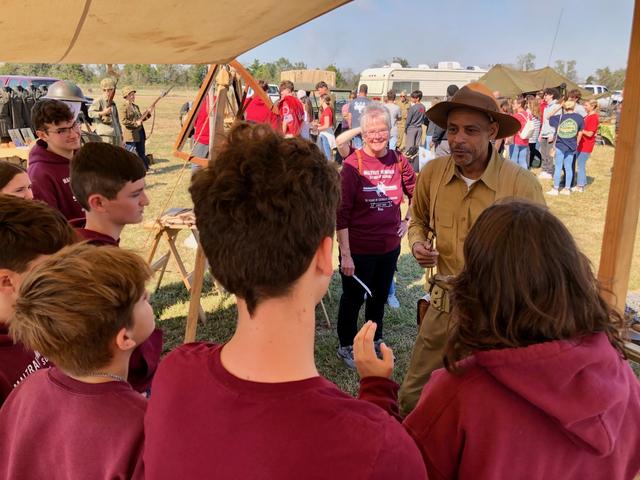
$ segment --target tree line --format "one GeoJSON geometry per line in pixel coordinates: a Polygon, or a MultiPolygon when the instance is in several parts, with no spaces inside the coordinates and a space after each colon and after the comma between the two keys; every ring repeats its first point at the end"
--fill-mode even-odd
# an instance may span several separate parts
{"type": "MultiPolygon", "coordinates": [[[[626,74],[626,69],[611,70],[608,66],[598,69],[586,78],[584,83],[589,84],[600,84],[605,86],[610,90],[619,90],[623,88],[626,74]]],[[[572,81],[577,82],[578,78],[576,67],[577,62],[574,60],[556,60],[553,67],[556,71],[572,81]]],[[[519,70],[526,71],[532,70],[536,68],[535,64],[536,56],[531,52],[517,56],[514,67],[519,70]]]]}
{"type": "MultiPolygon", "coordinates": [[[[203,64],[187,65],[161,64],[128,64],[117,66],[121,84],[144,85],[165,85],[169,84],[188,87],[198,87],[206,74],[208,66],[203,64]]],[[[107,74],[106,65],[90,64],[86,65],[76,64],[51,64],[41,63],[33,64],[5,63],[0,66],[0,75],[12,74],[16,75],[45,76],[66,79],[81,84],[96,83],[107,74]]],[[[286,70],[307,69],[306,63],[299,61],[292,62],[286,58],[282,57],[273,62],[262,62],[257,59],[245,67],[255,78],[264,80],[270,83],[279,83],[281,72],[286,70]]],[[[611,70],[608,66],[598,69],[585,79],[585,83],[593,83],[605,85],[611,90],[623,89],[627,69],[611,70]]],[[[336,72],[336,87],[340,88],[355,89],[360,75],[351,69],[341,69],[331,63],[323,69],[336,72]]],[[[577,81],[576,60],[556,60],[552,68],[572,81],[577,81]]],[[[518,56],[512,67],[525,71],[535,69],[536,56],[531,52],[518,56]]],[[[407,68],[410,64],[404,57],[393,57],[391,62],[398,63],[407,68]]],[[[391,63],[386,60],[380,60],[371,66],[379,66],[391,63]]]]}

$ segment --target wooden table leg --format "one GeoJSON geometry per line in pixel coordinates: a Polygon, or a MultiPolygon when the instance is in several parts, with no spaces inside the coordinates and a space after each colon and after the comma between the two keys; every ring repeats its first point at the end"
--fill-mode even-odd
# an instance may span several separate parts
{"type": "Polygon", "coordinates": [[[191,342],[195,341],[196,336],[197,322],[201,310],[200,298],[202,291],[206,259],[204,252],[200,244],[199,244],[197,249],[193,276],[193,280],[190,291],[191,295],[185,333],[185,343],[191,342]]]}

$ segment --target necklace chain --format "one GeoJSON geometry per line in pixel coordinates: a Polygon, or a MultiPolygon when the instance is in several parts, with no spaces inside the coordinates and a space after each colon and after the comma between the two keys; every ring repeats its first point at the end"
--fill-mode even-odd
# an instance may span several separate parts
{"type": "Polygon", "coordinates": [[[122,376],[116,374],[105,372],[92,372],[88,374],[87,375],[87,376],[91,376],[100,377],[110,378],[119,381],[126,382],[126,378],[122,376]]]}

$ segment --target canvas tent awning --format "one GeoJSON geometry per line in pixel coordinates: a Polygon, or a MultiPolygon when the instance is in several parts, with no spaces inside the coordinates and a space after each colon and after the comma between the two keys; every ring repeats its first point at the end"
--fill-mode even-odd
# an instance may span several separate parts
{"type": "Polygon", "coordinates": [[[296,0],[192,0],[188,1],[164,0],[145,1],[119,0],[4,0],[2,4],[2,18],[0,22],[0,61],[23,63],[93,63],[106,64],[129,63],[158,64],[224,63],[260,44],[346,3],[351,0],[318,0],[311,2],[296,0]]]}
{"type": "Polygon", "coordinates": [[[566,86],[567,90],[579,89],[584,99],[592,95],[588,90],[581,89],[577,84],[560,74],[550,67],[527,71],[521,71],[512,69],[503,65],[495,65],[485,74],[478,81],[494,91],[499,91],[502,96],[513,98],[520,94],[525,93],[536,92],[542,89],[552,87],[557,87],[564,83],[566,86]]]}

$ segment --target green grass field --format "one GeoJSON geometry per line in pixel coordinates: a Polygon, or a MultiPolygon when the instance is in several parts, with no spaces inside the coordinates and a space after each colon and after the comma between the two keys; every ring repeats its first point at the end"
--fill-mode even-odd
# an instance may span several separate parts
{"type": "MultiPolygon", "coordinates": [[[[179,109],[182,104],[193,99],[196,92],[177,89],[158,104],[154,129],[147,143],[147,151],[153,154],[156,160],[152,174],[147,177],[147,191],[152,204],[146,210],[145,221],[154,220],[162,210],[171,207],[191,207],[191,200],[188,193],[190,174],[189,166],[185,169],[181,161],[171,156],[172,147],[179,130],[179,109]]],[[[597,147],[587,166],[590,184],[585,193],[564,197],[546,197],[552,211],[564,221],[596,269],[599,262],[606,206],[610,181],[609,173],[613,162],[614,150],[610,147],[597,147]]],[[[411,255],[404,240],[397,273],[398,295],[402,307],[398,310],[387,309],[385,316],[385,340],[394,350],[396,358],[395,379],[401,382],[416,332],[415,303],[422,294],[423,272],[411,255]]],[[[317,323],[316,357],[319,371],[346,391],[354,393],[357,387],[356,373],[345,369],[336,356],[337,338],[335,327],[340,289],[339,275],[335,272],[330,288],[330,294],[323,299],[333,326],[328,327],[319,306],[316,313],[317,323]]],[[[170,262],[161,286],[152,296],[152,302],[159,324],[165,332],[165,350],[169,351],[182,342],[189,299],[189,295],[181,281],[174,263],[170,262]]],[[[207,315],[207,322],[198,326],[197,339],[220,342],[229,338],[234,329],[235,308],[233,296],[219,292],[207,277],[201,301],[207,315]]],[[[121,245],[138,251],[146,257],[152,239],[141,224],[124,229],[121,245]]],[[[640,231],[637,236],[629,288],[632,291],[640,289],[640,231]]],[[[137,102],[143,110],[160,93],[161,89],[140,89],[137,95],[137,102]]],[[[179,238],[178,244],[183,258],[188,266],[192,266],[195,252],[183,246],[184,233],[179,238]]],[[[545,191],[551,187],[551,180],[545,180],[542,185],[545,191]]],[[[87,95],[98,95],[95,85],[92,92],[85,87],[87,95]]],[[[146,125],[148,135],[152,126],[150,121],[146,125]]],[[[163,243],[160,249],[163,254],[167,247],[163,243]]]]}

